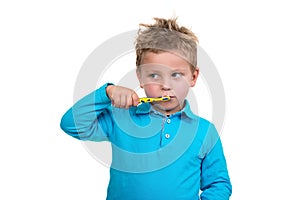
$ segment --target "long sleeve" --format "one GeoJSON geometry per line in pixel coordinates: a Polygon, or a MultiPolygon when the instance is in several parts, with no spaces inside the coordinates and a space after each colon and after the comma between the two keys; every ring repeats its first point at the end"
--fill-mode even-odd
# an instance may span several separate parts
{"type": "Polygon", "coordinates": [[[204,158],[202,162],[201,169],[202,170],[201,177],[201,189],[202,191],[201,196],[201,200],[228,200],[231,195],[232,191],[232,187],[228,173],[226,162],[221,142],[220,138],[213,124],[209,129],[209,135],[206,141],[209,144],[206,144],[207,150],[206,148],[207,153],[204,158]]]}
{"type": "Polygon", "coordinates": [[[108,140],[113,124],[110,115],[108,114],[111,103],[110,99],[106,96],[106,88],[108,84],[105,84],[98,89],[92,92],[81,99],[72,106],[63,116],[61,120],[60,126],[63,131],[69,135],[73,137],[81,140],[85,140],[98,141],[108,140]]]}

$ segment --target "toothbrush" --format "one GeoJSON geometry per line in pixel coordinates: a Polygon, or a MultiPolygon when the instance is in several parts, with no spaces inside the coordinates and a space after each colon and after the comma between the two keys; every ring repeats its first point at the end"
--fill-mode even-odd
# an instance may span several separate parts
{"type": "Polygon", "coordinates": [[[139,98],[139,102],[142,103],[154,102],[169,101],[171,99],[170,96],[166,96],[162,97],[154,98],[147,97],[139,98]]]}

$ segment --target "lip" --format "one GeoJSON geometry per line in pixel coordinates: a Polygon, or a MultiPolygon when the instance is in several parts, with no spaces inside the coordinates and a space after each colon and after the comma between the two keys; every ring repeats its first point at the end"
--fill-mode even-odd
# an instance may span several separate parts
{"type": "Polygon", "coordinates": [[[175,96],[171,95],[164,95],[161,97],[169,96],[171,98],[177,98],[175,96]]]}
{"type": "Polygon", "coordinates": [[[165,97],[176,98],[176,96],[172,95],[164,95],[160,96],[157,96],[157,98],[161,98],[165,97]]]}

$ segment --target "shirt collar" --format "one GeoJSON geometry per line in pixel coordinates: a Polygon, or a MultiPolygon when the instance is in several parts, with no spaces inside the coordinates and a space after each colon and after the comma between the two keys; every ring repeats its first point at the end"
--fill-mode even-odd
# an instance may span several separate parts
{"type": "MultiPolygon", "coordinates": [[[[142,103],[142,104],[138,106],[136,110],[136,114],[150,114],[148,113],[153,112],[161,115],[164,116],[162,113],[160,113],[154,109],[153,108],[150,103],[142,103]]],[[[183,115],[188,117],[192,119],[197,119],[197,117],[192,111],[190,107],[189,101],[185,100],[185,107],[180,111],[176,113],[172,114],[173,115],[183,115]]]]}

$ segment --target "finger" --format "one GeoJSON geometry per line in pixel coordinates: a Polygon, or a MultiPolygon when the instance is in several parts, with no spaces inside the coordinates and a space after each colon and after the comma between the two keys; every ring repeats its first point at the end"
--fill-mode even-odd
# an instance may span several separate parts
{"type": "Polygon", "coordinates": [[[121,95],[120,98],[120,108],[125,108],[127,103],[127,96],[125,95],[121,95]]]}
{"type": "Polygon", "coordinates": [[[139,103],[139,98],[136,92],[135,92],[131,95],[132,103],[133,106],[137,106],[139,103]]]}
{"type": "Polygon", "coordinates": [[[126,109],[128,109],[131,105],[132,107],[132,100],[131,96],[128,96],[127,99],[126,105],[126,109]]]}
{"type": "Polygon", "coordinates": [[[114,97],[114,106],[118,108],[122,107],[121,106],[121,100],[122,96],[115,94],[114,97]]]}

